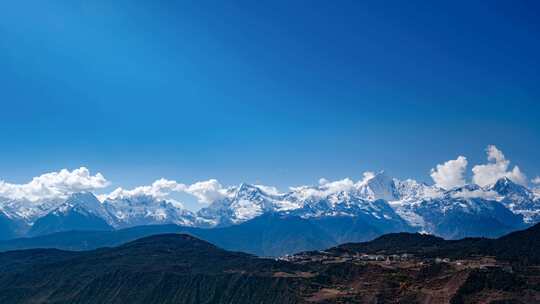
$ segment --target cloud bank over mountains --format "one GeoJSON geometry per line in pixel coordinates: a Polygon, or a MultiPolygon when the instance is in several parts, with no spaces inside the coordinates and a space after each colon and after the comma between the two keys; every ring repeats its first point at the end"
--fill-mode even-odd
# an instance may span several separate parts
{"type": "Polygon", "coordinates": [[[463,156],[459,156],[456,160],[450,160],[442,164],[437,165],[436,168],[431,170],[431,176],[437,186],[444,189],[449,189],[462,186],[466,184],[465,175],[466,170],[468,163],[467,159],[463,156]]]}
{"type": "Polygon", "coordinates": [[[72,193],[84,191],[93,191],[107,187],[110,184],[101,173],[96,173],[95,175],[91,175],[89,170],[84,167],[70,171],[64,168],[58,172],[52,172],[43,174],[34,178],[29,182],[25,184],[14,184],[5,182],[0,180],[0,196],[12,199],[23,199],[31,201],[37,201],[43,199],[47,199],[64,198],[72,193]]]}
{"type": "Polygon", "coordinates": [[[150,185],[146,186],[140,186],[130,190],[128,190],[121,188],[117,188],[109,194],[100,195],[99,197],[102,201],[106,199],[122,199],[127,198],[148,196],[161,199],[165,199],[171,194],[175,192],[189,194],[197,198],[200,203],[207,204],[224,197],[226,191],[223,187],[217,180],[213,179],[197,182],[191,185],[182,184],[172,180],[162,178],[155,181],[150,185]]]}
{"type": "MultiPolygon", "coordinates": [[[[0,197],[11,199],[32,201],[59,199],[64,198],[73,193],[84,191],[92,192],[106,188],[111,184],[101,173],[91,174],[88,168],[83,167],[73,170],[63,169],[57,172],[51,172],[35,177],[29,182],[25,184],[16,184],[0,181],[0,197]]],[[[169,196],[175,193],[181,193],[193,196],[200,204],[208,204],[226,197],[228,188],[223,186],[218,180],[214,179],[188,184],[162,178],[155,181],[150,185],[140,186],[132,189],[116,188],[111,193],[102,194],[98,196],[101,201],[108,199],[120,199],[140,197],[151,197],[161,199],[170,199],[169,196]]],[[[491,145],[486,148],[487,156],[487,163],[473,166],[472,171],[472,182],[482,187],[493,184],[501,178],[506,177],[519,184],[525,185],[529,183],[528,179],[518,166],[510,167],[510,162],[497,147],[491,145]]],[[[439,164],[431,170],[430,175],[437,187],[447,190],[467,184],[466,175],[468,163],[466,156],[459,156],[455,159],[439,164]]],[[[319,179],[319,187],[302,186],[290,188],[293,190],[302,189],[302,193],[308,196],[326,196],[333,193],[349,190],[370,180],[375,174],[371,172],[365,172],[362,179],[356,182],[349,178],[333,181],[323,178],[319,179]]],[[[263,185],[256,185],[271,195],[281,195],[280,191],[275,187],[263,185]]],[[[530,180],[533,184],[540,185],[540,176],[530,180]]],[[[470,193],[474,196],[479,194],[470,193]]]]}
{"type": "Polygon", "coordinates": [[[430,233],[447,238],[459,238],[469,236],[496,236],[540,221],[540,193],[535,185],[523,186],[515,182],[527,182],[524,174],[516,167],[512,168],[502,152],[491,145],[487,150],[487,162],[475,166],[468,172],[468,160],[463,156],[439,164],[429,172],[434,181],[431,185],[411,179],[404,180],[392,177],[383,172],[366,172],[358,179],[345,178],[336,180],[320,179],[318,184],[292,187],[281,192],[275,187],[245,183],[237,185],[224,185],[214,178],[188,184],[164,178],[157,179],[150,184],[132,188],[115,187],[100,173],[91,172],[86,168],[47,173],[35,178],[27,184],[0,183],[0,224],[5,223],[0,239],[45,235],[56,232],[76,230],[108,230],[142,226],[171,224],[195,228],[222,228],[247,222],[275,218],[288,223],[303,221],[326,223],[333,228],[350,227],[352,233],[340,231],[337,235],[355,238],[341,240],[351,241],[358,237],[375,237],[381,233],[411,231],[430,233]],[[201,208],[186,208],[183,202],[199,201],[201,208]],[[471,182],[480,182],[482,186],[471,182]]]}
{"type": "MultiPolygon", "coordinates": [[[[472,182],[482,187],[494,184],[498,180],[504,177],[508,178],[516,183],[526,186],[528,182],[527,178],[517,165],[510,170],[510,160],[506,159],[505,154],[494,145],[489,145],[486,150],[488,163],[474,166],[472,169],[472,182]]],[[[466,170],[468,163],[466,157],[460,155],[457,159],[448,161],[442,164],[437,165],[431,172],[431,176],[437,186],[444,189],[450,189],[467,184],[465,177],[466,170]]],[[[540,177],[531,181],[533,183],[538,180],[540,183],[540,177]]]]}
{"type": "Polygon", "coordinates": [[[474,166],[472,170],[474,174],[473,178],[473,182],[481,186],[484,186],[495,183],[500,178],[506,177],[515,182],[522,185],[527,185],[528,182],[526,177],[517,165],[511,170],[509,170],[510,165],[510,161],[506,159],[504,153],[491,144],[487,149],[488,160],[488,164],[474,166]]]}

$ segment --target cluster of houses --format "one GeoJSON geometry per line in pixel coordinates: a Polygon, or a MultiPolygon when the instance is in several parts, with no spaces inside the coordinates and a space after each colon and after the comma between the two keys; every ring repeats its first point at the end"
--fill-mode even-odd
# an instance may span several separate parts
{"type": "Polygon", "coordinates": [[[406,261],[410,260],[413,256],[413,255],[405,253],[403,254],[398,254],[386,255],[376,254],[378,255],[372,254],[357,254],[353,256],[355,260],[370,261],[406,261]]]}
{"type": "Polygon", "coordinates": [[[326,262],[330,261],[335,262],[362,261],[378,261],[383,262],[385,261],[390,262],[407,261],[414,257],[413,255],[408,253],[400,254],[393,254],[389,255],[379,254],[367,254],[355,253],[357,254],[342,253],[339,255],[323,251],[319,251],[313,252],[302,253],[294,255],[286,255],[278,259],[281,260],[292,262],[300,263],[305,262],[326,262]]]}
{"type": "Polygon", "coordinates": [[[370,262],[380,262],[386,264],[390,264],[409,261],[412,261],[421,265],[434,263],[437,264],[451,264],[459,268],[473,268],[483,270],[488,270],[499,269],[509,273],[513,272],[512,267],[506,263],[499,262],[492,258],[486,257],[471,257],[470,259],[458,260],[453,261],[446,257],[426,258],[417,258],[412,254],[408,253],[398,254],[373,254],[357,253],[353,254],[346,252],[341,252],[314,251],[310,252],[305,252],[293,255],[286,255],[277,259],[300,264],[307,263],[321,263],[325,264],[349,262],[359,262],[363,263],[370,262]]]}

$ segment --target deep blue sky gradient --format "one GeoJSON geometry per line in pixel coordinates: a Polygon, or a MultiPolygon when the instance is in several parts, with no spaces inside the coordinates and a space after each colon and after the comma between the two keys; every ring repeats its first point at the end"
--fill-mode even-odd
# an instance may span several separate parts
{"type": "Polygon", "coordinates": [[[394,176],[429,181],[429,170],[437,164],[462,154],[473,164],[485,161],[485,146],[495,144],[531,178],[540,174],[540,8],[536,1],[388,1],[222,1],[92,0],[30,1],[1,1],[0,6],[0,179],[20,183],[46,171],[83,166],[102,173],[116,185],[131,186],[146,184],[161,176],[187,183],[213,177],[228,185],[244,181],[284,186],[316,183],[319,177],[331,179],[347,177],[358,179],[365,170],[385,170],[394,176]]]}

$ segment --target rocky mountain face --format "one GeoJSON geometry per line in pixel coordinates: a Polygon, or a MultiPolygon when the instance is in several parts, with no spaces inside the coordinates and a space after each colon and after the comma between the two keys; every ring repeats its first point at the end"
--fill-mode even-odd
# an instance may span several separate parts
{"type": "Polygon", "coordinates": [[[77,230],[109,230],[113,228],[106,222],[110,221],[110,217],[101,203],[92,193],[75,193],[69,197],[65,202],[44,216],[38,219],[31,227],[28,233],[29,236],[43,235],[62,231],[77,230]]]}
{"type": "Polygon", "coordinates": [[[540,222],[540,198],[534,191],[513,182],[506,177],[501,179],[489,189],[495,192],[501,197],[499,201],[514,213],[521,215],[526,223],[535,223],[540,222]]]}
{"type": "Polygon", "coordinates": [[[501,180],[495,185],[483,188],[476,185],[467,185],[456,189],[446,190],[409,180],[403,181],[390,178],[382,172],[365,181],[343,190],[330,192],[324,186],[296,188],[285,194],[271,195],[254,186],[242,185],[238,190],[232,189],[232,195],[200,211],[199,215],[220,225],[228,225],[235,224],[266,213],[275,213],[298,216],[302,218],[331,218],[354,217],[385,232],[414,230],[437,235],[450,239],[471,236],[495,237],[537,222],[540,209],[540,202],[532,191],[505,178],[501,180]]]}
{"type": "Polygon", "coordinates": [[[196,215],[175,202],[159,199],[149,196],[135,196],[137,197],[126,198],[108,199],[103,202],[102,207],[108,215],[110,225],[118,229],[142,225],[151,225],[171,223],[186,226],[201,226],[205,223],[198,221],[196,215]]]}
{"type": "Polygon", "coordinates": [[[525,226],[522,215],[514,213],[495,198],[487,198],[483,196],[489,193],[474,184],[443,192],[433,197],[425,197],[419,200],[393,201],[392,205],[400,215],[408,221],[411,226],[417,227],[423,232],[438,235],[448,239],[453,239],[473,236],[496,237],[525,226]]]}
{"type": "Polygon", "coordinates": [[[360,233],[371,237],[391,232],[414,231],[429,233],[450,239],[471,236],[495,237],[540,221],[540,199],[534,191],[504,178],[493,185],[486,187],[471,185],[445,190],[411,180],[400,181],[389,177],[382,172],[357,183],[344,181],[341,185],[325,184],[293,188],[284,194],[268,191],[265,187],[246,184],[229,188],[223,197],[197,212],[186,210],[177,202],[149,196],[124,197],[100,201],[91,193],[76,193],[64,200],[34,202],[0,199],[0,238],[7,239],[19,236],[36,236],[54,232],[74,230],[100,230],[119,229],[143,225],[173,224],[188,227],[214,228],[238,225],[263,215],[276,214],[282,219],[293,218],[308,219],[340,227],[354,223],[359,231],[349,231],[346,235],[356,235],[353,239],[342,238],[343,242],[357,240],[360,233]]]}

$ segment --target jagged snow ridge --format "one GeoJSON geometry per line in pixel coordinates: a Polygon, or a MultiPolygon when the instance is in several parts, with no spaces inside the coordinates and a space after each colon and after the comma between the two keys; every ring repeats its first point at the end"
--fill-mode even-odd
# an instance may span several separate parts
{"type": "Polygon", "coordinates": [[[487,187],[486,190],[497,193],[499,196],[497,199],[513,212],[517,214],[521,214],[523,216],[526,223],[534,223],[540,221],[540,200],[533,190],[531,190],[521,185],[515,183],[505,176],[504,178],[500,179],[492,186],[487,187]]]}
{"type": "Polygon", "coordinates": [[[44,216],[62,204],[64,200],[59,198],[51,199],[47,199],[35,202],[30,201],[26,199],[16,199],[0,198],[0,210],[9,218],[15,220],[19,220],[31,224],[39,218],[44,216]]]}
{"type": "Polygon", "coordinates": [[[118,197],[114,199],[107,199],[103,202],[103,206],[111,217],[110,225],[116,228],[121,228],[140,225],[161,224],[174,224],[186,226],[197,226],[204,227],[213,226],[214,222],[197,217],[196,214],[184,208],[182,204],[174,200],[160,198],[148,195],[138,195],[130,197],[118,197]]]}
{"type": "Polygon", "coordinates": [[[0,210],[11,218],[22,220],[30,225],[38,218],[52,212],[59,214],[72,210],[82,213],[88,212],[104,219],[113,227],[120,228],[141,225],[170,223],[188,226],[208,227],[241,223],[266,213],[278,213],[289,214],[305,217],[370,215],[373,219],[388,220],[403,220],[419,230],[429,232],[429,223],[420,211],[427,206],[443,214],[456,210],[469,213],[482,212],[490,208],[489,202],[499,202],[516,214],[522,215],[527,223],[540,222],[540,203],[537,192],[516,184],[508,179],[501,179],[494,185],[483,187],[468,185],[449,190],[445,190],[411,180],[402,181],[388,177],[383,171],[377,174],[369,174],[362,180],[356,183],[349,179],[332,182],[322,180],[319,186],[306,186],[294,188],[285,193],[280,193],[274,188],[245,184],[225,189],[219,199],[196,213],[186,210],[177,201],[146,195],[109,198],[101,202],[88,192],[74,194],[64,201],[45,201],[36,203],[20,200],[4,200],[0,205],[0,210]]]}

